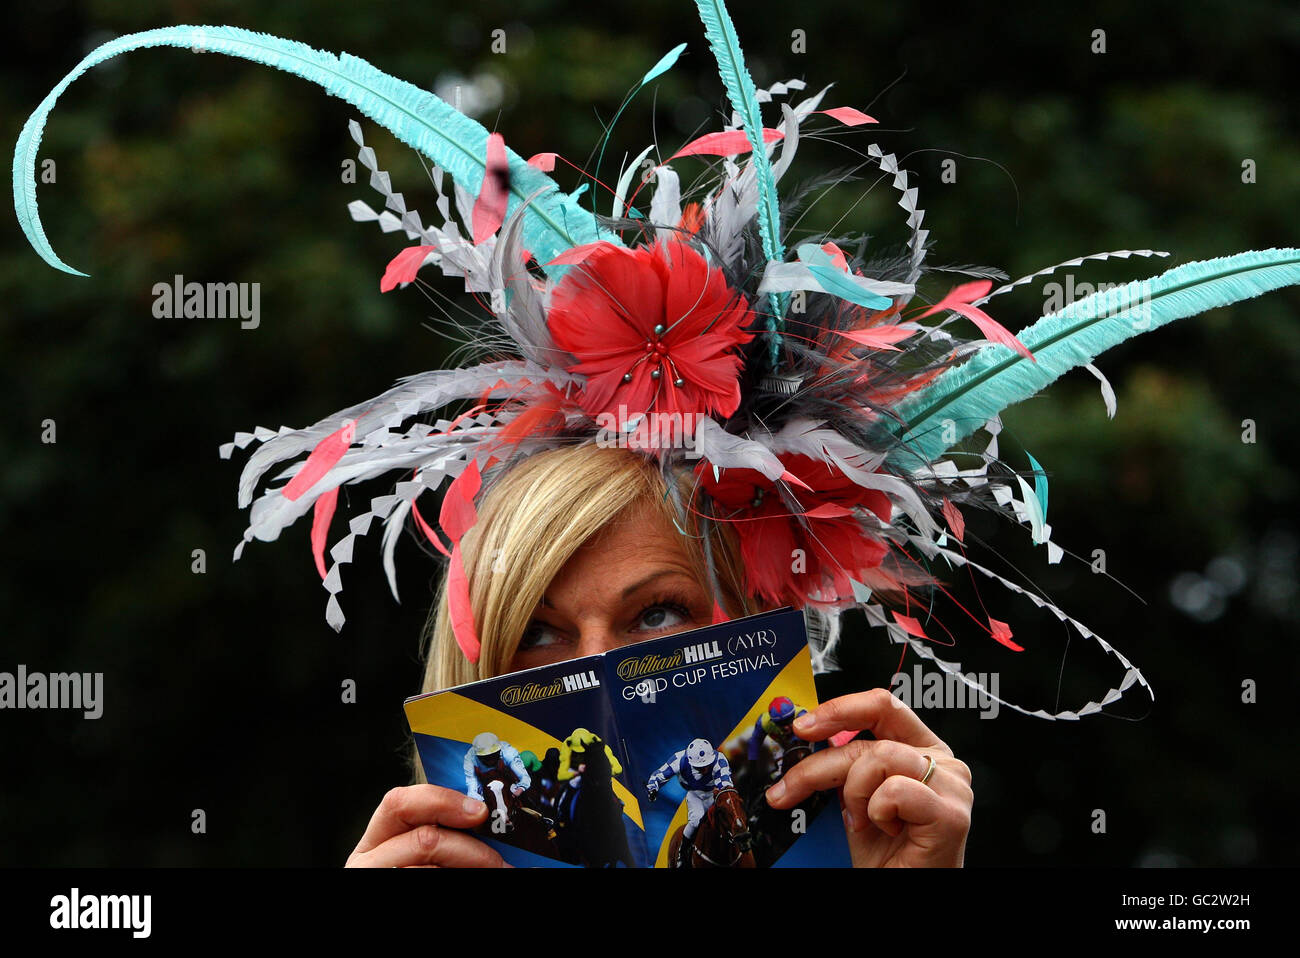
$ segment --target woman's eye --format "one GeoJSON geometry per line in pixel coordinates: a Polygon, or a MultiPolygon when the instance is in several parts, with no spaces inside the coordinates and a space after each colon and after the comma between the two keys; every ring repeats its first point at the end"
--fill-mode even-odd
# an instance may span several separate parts
{"type": "Polygon", "coordinates": [[[557,644],[562,639],[556,630],[542,622],[532,622],[526,629],[520,641],[520,649],[528,649],[546,647],[557,644]]]}
{"type": "Polygon", "coordinates": [[[640,616],[638,624],[642,630],[653,631],[676,627],[689,621],[689,613],[681,607],[671,604],[659,604],[647,608],[640,616]]]}

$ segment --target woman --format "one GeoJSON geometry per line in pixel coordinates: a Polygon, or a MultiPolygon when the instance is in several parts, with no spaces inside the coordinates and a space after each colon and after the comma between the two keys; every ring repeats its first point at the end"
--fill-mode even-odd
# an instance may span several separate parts
{"type": "MultiPolygon", "coordinates": [[[[659,469],[647,457],[625,450],[586,444],[539,453],[506,472],[484,495],[478,521],[461,542],[482,652],[475,666],[460,652],[451,631],[445,582],[432,618],[422,691],[432,691],[708,625],[712,608],[698,539],[680,534],[675,515],[659,469]]],[[[815,790],[838,789],[855,866],[962,866],[973,801],[970,769],[905,705],[882,689],[831,699],[795,723],[800,736],[818,742],[846,729],[867,729],[877,737],[818,752],[796,765],[766,796],[773,808],[793,807],[815,790]]],[[[415,758],[418,784],[391,789],[384,797],[347,863],[348,867],[501,867],[504,863],[494,850],[465,831],[485,821],[487,806],[457,791],[425,783],[415,758]]],[[[741,590],[742,577],[731,535],[718,531],[714,547],[729,613],[744,615],[764,610],[741,590]]]]}
{"type": "MultiPolygon", "coordinates": [[[[431,160],[437,212],[427,225],[394,188],[356,122],[349,126],[384,212],[355,200],[349,213],[411,239],[383,271],[381,292],[416,281],[426,265],[461,281],[482,307],[482,323],[449,319],[481,353],[479,364],[420,373],[306,428],[239,432],[221,455],[259,443],[240,476],[239,503],[250,512],[242,543],[271,540],[310,512],[312,554],[327,593],[326,621],[338,631],[346,621],[338,598],[357,538],[382,525],[385,569],[395,596],[394,545],[409,522],[450,558],[423,687],[431,690],[773,607],[855,609],[952,675],[961,667],[934,656],[929,640],[946,612],[1016,653],[1012,624],[959,606],[932,570],[963,567],[1032,600],[1125,667],[1123,685],[1084,705],[1051,713],[997,701],[1033,717],[1076,719],[1101,712],[1129,689],[1150,689],[1128,659],[1058,607],[970,558],[965,513],[981,509],[1027,527],[1053,563],[1063,556],[1047,522],[1048,472],[1024,449],[1029,471],[1000,457],[1001,413],[1081,365],[1098,378],[1113,416],[1113,390],[1090,361],[1117,343],[1194,314],[1300,282],[1300,250],[1275,248],[1180,265],[1159,276],[1090,295],[1051,312],[1014,335],[984,309],[993,298],[1084,260],[1168,254],[1122,249],[1071,259],[993,288],[998,271],[927,263],[932,243],[915,187],[896,157],[874,142],[858,153],[897,194],[910,233],[903,250],[877,250],[866,233],[813,233],[798,224],[837,174],[793,182],[801,126],[814,138],[877,121],[794,80],[755,89],[723,3],[696,0],[732,111],[729,124],[660,153],[634,185],[640,157],[610,187],[598,167],[563,185],[556,152],[525,157],[453,106],[358,59],[233,27],[170,27],[117,38],[92,51],[32,113],[15,146],[15,211],[29,242],[51,267],[77,273],[54,253],[37,213],[35,172],[44,123],[59,94],[87,68],[128,50],[166,45],[241,57],[298,74],[343,99],[431,160]],[[645,455],[607,448],[607,436],[635,437],[666,416],[684,441],[645,455]],[[339,488],[396,475],[396,483],[341,522],[339,488]],[[931,273],[973,275],[933,302],[918,285],[931,273]],[[443,490],[438,522],[424,521],[417,499],[443,490]],[[678,159],[709,164],[709,175],[685,179],[673,168],[678,159]],[[506,461],[482,497],[479,470],[506,461]]],[[[881,689],[826,702],[798,730],[812,740],[864,728],[876,737],[813,754],[767,795],[774,806],[794,805],[812,789],[839,788],[857,865],[961,865],[971,805],[968,769],[908,710],[881,689]]],[[[390,792],[349,860],[349,865],[494,864],[500,859],[462,831],[484,820],[484,806],[425,783],[390,792]]],[[[675,66],[683,43],[644,72],[634,96],[675,66]]]]}

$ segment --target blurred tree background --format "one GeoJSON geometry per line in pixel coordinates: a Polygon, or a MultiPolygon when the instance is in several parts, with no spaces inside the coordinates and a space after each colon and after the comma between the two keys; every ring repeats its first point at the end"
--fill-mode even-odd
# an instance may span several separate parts
{"type": "MultiPolygon", "coordinates": [[[[9,413],[0,420],[0,535],[4,543],[2,670],[104,672],[104,717],[52,711],[0,712],[0,865],[336,865],[344,861],[385,789],[406,782],[403,698],[419,688],[418,646],[437,566],[408,534],[399,549],[400,606],[387,593],[373,532],[344,571],[347,624],[340,636],[327,627],[304,522],[230,563],[245,522],[233,495],[245,452],[220,461],[216,449],[238,430],[306,424],[442,362],[450,347],[425,325],[439,310],[416,286],[380,296],[377,279],[405,239],[348,219],[347,202],[382,203],[364,182],[343,182],[353,117],[413,209],[430,210],[435,196],[416,153],[307,81],[233,58],[166,48],[134,52],[90,70],[59,101],[40,149],[57,174],[37,192],[52,246],[88,280],[46,268],[10,217],[0,239],[0,345],[9,413]],[[151,288],[180,274],[188,281],[260,283],[262,321],[155,319],[151,288]],[[57,443],[39,441],[45,419],[57,422],[57,443]],[[191,833],[193,810],[205,810],[207,834],[191,833]],[[193,549],[206,550],[206,573],[191,572],[193,549]],[[347,679],[357,682],[355,705],[340,700],[347,679]]],[[[973,766],[977,803],[968,851],[970,864],[1249,865],[1297,862],[1295,730],[1298,551],[1295,419],[1300,378],[1300,293],[1290,289],[1141,336],[1098,360],[1118,394],[1118,416],[1108,420],[1096,381],[1082,369],[1004,415],[1001,455],[1022,470],[1029,450],[1049,472],[1052,537],[1073,554],[1052,566],[1023,530],[969,516],[970,527],[1007,561],[974,551],[971,557],[1024,584],[1014,567],[1141,667],[1156,692],[1151,706],[1138,686],[1101,716],[1053,724],[1008,711],[986,722],[974,710],[920,713],[973,766]],[[1106,551],[1108,577],[1090,571],[1094,549],[1106,551]],[[1242,442],[1245,419],[1256,423],[1257,442],[1242,442]]],[[[759,86],[796,76],[881,123],[801,146],[794,179],[860,160],[875,141],[911,171],[939,264],[986,264],[1019,276],[1077,255],[1119,248],[1169,250],[1172,258],[1091,263],[1074,271],[1075,282],[1115,282],[1155,275],[1177,262],[1300,242],[1300,118],[1294,101],[1300,10],[1285,2],[1002,4],[966,9],[910,4],[734,2],[732,13],[759,86]]],[[[720,128],[723,93],[690,0],[380,3],[55,0],[11,9],[0,104],[5,143],[81,55],[113,36],[176,23],[230,23],[349,53],[461,104],[523,156],[551,150],[583,167],[626,90],[675,43],[688,53],[623,113],[599,173],[605,183],[655,135],[665,156],[699,132],[720,128]],[[494,29],[505,30],[506,52],[492,52],[494,29]]],[[[972,671],[998,671],[1003,696],[1028,708],[1074,709],[1120,682],[1124,668],[1023,598],[981,579],[989,614],[1009,622],[1026,651],[1013,654],[949,615],[958,647],[936,651],[972,671]]],[[[861,230],[886,251],[908,236],[892,184],[870,165],[815,206],[799,228],[861,230]]],[[[845,656],[858,684],[879,685],[920,660],[850,621],[845,656]]],[[[995,301],[994,314],[1014,332],[1037,318],[1044,301],[1036,283],[995,301]]],[[[583,180],[563,164],[555,175],[568,190],[583,180]]],[[[932,278],[923,291],[940,296],[952,276],[932,278]]]]}

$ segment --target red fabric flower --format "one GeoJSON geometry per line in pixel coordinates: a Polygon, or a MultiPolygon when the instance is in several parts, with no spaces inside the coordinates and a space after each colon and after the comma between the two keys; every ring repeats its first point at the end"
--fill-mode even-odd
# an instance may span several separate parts
{"type": "Polygon", "coordinates": [[[553,291],[547,321],[556,345],[580,360],[570,368],[588,379],[578,402],[589,415],[616,413],[622,404],[629,416],[649,411],[731,415],[740,403],[739,376],[743,361],[734,350],[754,337],[743,329],[754,317],[745,298],[727,285],[722,271],[710,267],[693,247],[678,241],[660,241],[630,249],[607,243],[591,244],[592,252],[570,270],[553,291]]]}
{"type": "Polygon", "coordinates": [[[807,484],[814,492],[792,487],[787,491],[800,505],[803,518],[796,519],[770,479],[753,469],[722,469],[720,480],[715,480],[711,464],[704,462],[697,468],[703,490],[716,502],[715,516],[730,521],[738,536],[751,594],[776,604],[805,605],[812,595],[830,585],[836,595],[851,595],[850,576],[859,579],[881,564],[891,547],[869,531],[851,510],[864,508],[888,523],[893,507],[886,493],[861,486],[825,462],[803,455],[788,454],[779,456],[788,471],[807,484]]]}

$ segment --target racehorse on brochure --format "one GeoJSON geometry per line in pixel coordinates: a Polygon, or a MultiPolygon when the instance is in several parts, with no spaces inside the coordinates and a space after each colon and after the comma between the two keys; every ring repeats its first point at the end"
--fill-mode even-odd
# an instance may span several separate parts
{"type": "MultiPolygon", "coordinates": [[[[754,868],[756,864],[752,849],[753,841],[744,802],[735,787],[725,787],[715,790],[714,801],[702,819],[691,844],[687,867],[696,868],[723,867],[754,868]]],[[[675,864],[679,859],[680,846],[684,838],[684,825],[675,831],[668,850],[668,861],[675,864]]]]}
{"type": "Polygon", "coordinates": [[[566,861],[588,867],[614,866],[621,862],[628,867],[633,867],[634,863],[624,824],[623,803],[613,791],[613,773],[603,740],[595,736],[584,750],[572,752],[571,764],[581,759],[580,774],[570,778],[556,805],[558,817],[557,824],[561,857],[566,861]]]}

